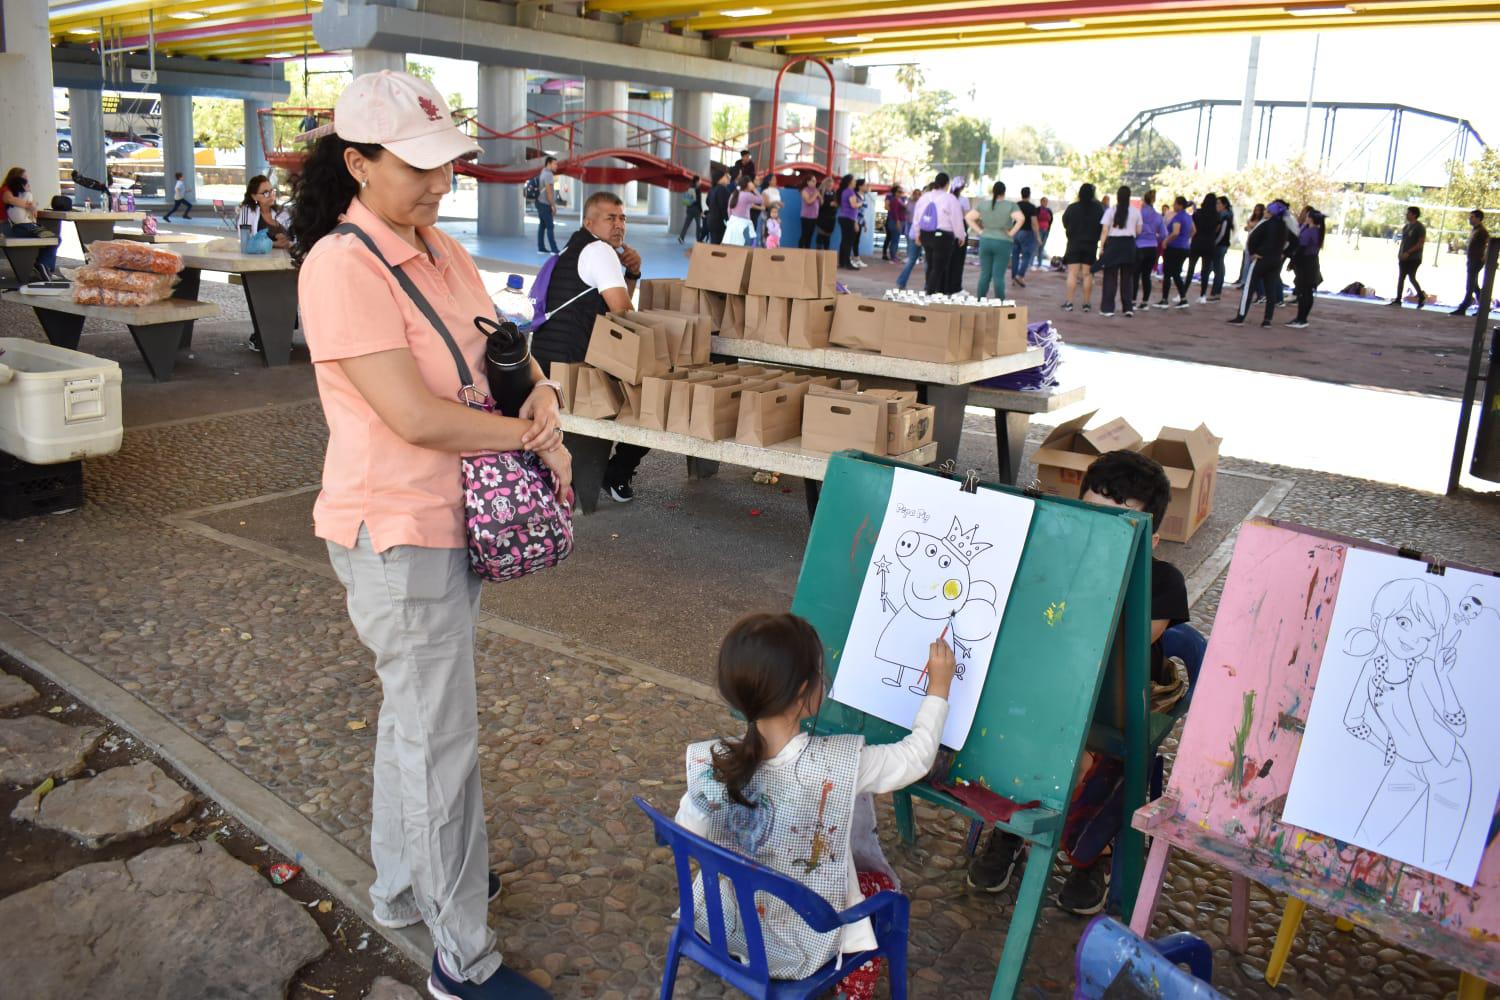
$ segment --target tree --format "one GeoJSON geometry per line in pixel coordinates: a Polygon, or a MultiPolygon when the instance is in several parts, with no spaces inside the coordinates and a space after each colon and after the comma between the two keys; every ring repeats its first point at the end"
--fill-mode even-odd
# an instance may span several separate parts
{"type": "Polygon", "coordinates": [[[737,103],[722,105],[713,115],[711,126],[711,139],[715,146],[726,148],[733,140],[742,140],[749,132],[749,116],[747,107],[737,103]]]}
{"type": "Polygon", "coordinates": [[[287,63],[294,70],[286,77],[290,87],[288,99],[273,106],[275,134],[272,149],[289,146],[293,137],[302,131],[303,108],[324,109],[328,116],[322,120],[331,120],[331,111],[339,96],[352,80],[352,73],[348,71],[334,72],[303,73],[298,65],[287,63]]]}
{"type": "Polygon", "coordinates": [[[908,63],[897,68],[895,76],[896,80],[907,92],[909,97],[913,97],[925,85],[925,73],[917,63],[908,63]]]}
{"type": "Polygon", "coordinates": [[[1334,210],[1333,202],[1340,189],[1339,184],[1308,163],[1300,155],[1282,163],[1259,162],[1242,171],[1213,174],[1176,167],[1170,167],[1157,172],[1152,182],[1160,194],[1170,196],[1181,195],[1194,202],[1210,191],[1226,197],[1244,214],[1254,203],[1265,203],[1275,198],[1283,198],[1296,213],[1309,204],[1331,214],[1334,210]]]}
{"type": "Polygon", "coordinates": [[[997,171],[1004,162],[1032,165],[1058,165],[1063,163],[1071,148],[1058,137],[1051,127],[1026,124],[1015,128],[1002,128],[998,142],[989,159],[997,171]]]}
{"type": "Polygon", "coordinates": [[[855,151],[876,158],[861,167],[855,163],[851,165],[863,170],[875,182],[904,182],[911,184],[929,172],[928,166],[934,135],[926,132],[912,133],[900,105],[884,105],[875,111],[860,116],[851,132],[851,143],[855,151]]]}
{"type": "Polygon", "coordinates": [[[1450,178],[1448,203],[1467,209],[1479,208],[1486,211],[1487,216],[1493,211],[1500,211],[1500,148],[1490,147],[1485,149],[1479,159],[1467,164],[1456,160],[1448,164],[1450,178]]]}
{"type": "Polygon", "coordinates": [[[1084,183],[1094,183],[1100,197],[1113,194],[1125,177],[1128,159],[1124,148],[1119,146],[1106,146],[1087,153],[1069,152],[1064,158],[1064,165],[1068,168],[1070,177],[1069,186],[1071,190],[1084,183]]]}
{"type": "Polygon", "coordinates": [[[1181,150],[1175,143],[1152,128],[1140,130],[1128,137],[1122,145],[1128,156],[1126,173],[1127,183],[1142,184],[1163,170],[1182,166],[1181,150]]]}
{"type": "Polygon", "coordinates": [[[193,130],[196,140],[215,150],[230,150],[242,148],[245,140],[244,104],[240,101],[214,98],[194,98],[193,103],[193,130]]]}
{"type": "Polygon", "coordinates": [[[930,147],[930,162],[941,167],[954,176],[976,177],[986,145],[991,153],[988,163],[994,163],[993,152],[998,147],[988,121],[973,117],[960,115],[952,117],[942,123],[930,147]]]}
{"type": "Polygon", "coordinates": [[[406,72],[410,75],[430,83],[434,82],[435,70],[431,65],[415,61],[408,56],[405,64],[406,72]]]}

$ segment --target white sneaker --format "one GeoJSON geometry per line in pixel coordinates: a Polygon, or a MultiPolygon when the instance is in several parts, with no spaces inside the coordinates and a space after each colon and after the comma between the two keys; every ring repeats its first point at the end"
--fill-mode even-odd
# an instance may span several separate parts
{"type": "Polygon", "coordinates": [[[1206,296],[1200,295],[1198,298],[1198,304],[1206,304],[1207,300],[1206,296]]]}

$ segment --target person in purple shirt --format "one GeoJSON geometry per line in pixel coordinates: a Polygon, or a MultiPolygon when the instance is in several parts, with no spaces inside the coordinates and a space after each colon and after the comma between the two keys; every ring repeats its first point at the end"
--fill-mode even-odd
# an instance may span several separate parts
{"type": "Polygon", "coordinates": [[[861,198],[855,187],[853,174],[846,174],[840,180],[837,195],[837,220],[840,236],[838,252],[838,268],[854,270],[853,257],[857,247],[857,234],[856,219],[861,203],[861,198]]]}
{"type": "Polygon", "coordinates": [[[798,247],[806,250],[811,247],[821,202],[818,177],[813,174],[808,174],[800,191],[800,205],[798,247]]]}
{"type": "Polygon", "coordinates": [[[1152,291],[1152,278],[1166,233],[1163,217],[1155,208],[1156,192],[1153,188],[1142,193],[1140,211],[1142,227],[1136,242],[1135,274],[1141,289],[1141,301],[1144,308],[1149,308],[1152,291]]]}
{"type": "Polygon", "coordinates": [[[899,252],[901,236],[905,228],[908,207],[904,191],[901,185],[895,184],[887,196],[885,205],[886,213],[885,227],[886,237],[881,259],[893,262],[899,260],[899,252]]]}
{"type": "Polygon", "coordinates": [[[1322,280],[1319,257],[1325,238],[1325,218],[1323,214],[1311,206],[1306,206],[1299,217],[1300,228],[1292,262],[1295,278],[1295,296],[1297,304],[1296,317],[1285,325],[1294,329],[1305,329],[1313,306],[1316,289],[1322,280]]]}
{"type": "Polygon", "coordinates": [[[1188,257],[1194,233],[1194,222],[1187,210],[1187,202],[1184,197],[1178,196],[1174,199],[1172,215],[1165,220],[1166,232],[1166,244],[1163,256],[1163,273],[1161,299],[1157,304],[1157,308],[1169,308],[1170,288],[1175,284],[1178,294],[1177,308],[1189,308],[1188,291],[1191,284],[1191,274],[1184,276],[1183,266],[1188,257]]]}

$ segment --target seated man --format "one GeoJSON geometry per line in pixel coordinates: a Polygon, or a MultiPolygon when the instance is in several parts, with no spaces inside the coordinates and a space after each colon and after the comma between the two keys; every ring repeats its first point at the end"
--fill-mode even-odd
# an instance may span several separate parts
{"type": "MultiPolygon", "coordinates": [[[[547,321],[533,333],[532,355],[548,371],[553,363],[582,363],[585,358],[596,317],[608,313],[623,313],[632,309],[632,299],[641,270],[641,256],[624,242],[626,223],[625,207],[617,195],[602,191],[591,195],[584,206],[583,226],[573,234],[558,257],[546,292],[547,321]]],[[[648,448],[617,442],[607,465],[602,485],[614,501],[624,503],[633,499],[631,480],[648,448]]]]}
{"type": "MultiPolygon", "coordinates": [[[[1082,916],[1102,911],[1109,889],[1109,855],[1107,849],[1127,821],[1114,790],[1124,771],[1120,761],[1095,755],[1096,761],[1085,770],[1068,815],[1062,843],[1074,866],[1058,896],[1060,908],[1082,916]],[[1103,800],[1090,807],[1084,800],[1091,796],[1103,800]]],[[[1139,452],[1121,450],[1102,455],[1087,469],[1082,486],[1083,501],[1150,513],[1153,525],[1152,546],[1157,547],[1161,523],[1170,501],[1171,485],[1161,465],[1139,452]]],[[[1188,691],[1187,669],[1163,654],[1162,637],[1168,628],[1188,621],[1189,611],[1185,580],[1180,569],[1153,556],[1151,587],[1150,705],[1153,712],[1168,712],[1188,691]]],[[[998,829],[992,831],[985,850],[974,857],[967,876],[970,885],[993,893],[1005,889],[1026,850],[1023,839],[998,829]]]]}

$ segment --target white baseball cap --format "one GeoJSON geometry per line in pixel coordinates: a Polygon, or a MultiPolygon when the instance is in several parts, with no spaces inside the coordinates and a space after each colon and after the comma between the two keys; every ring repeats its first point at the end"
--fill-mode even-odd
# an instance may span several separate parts
{"type": "Polygon", "coordinates": [[[432,84],[404,72],[382,71],[359,76],[341,94],[335,105],[333,131],[346,141],[380,145],[415,168],[429,170],[458,159],[475,157],[481,152],[477,142],[454,125],[449,107],[443,97],[432,84]]]}

